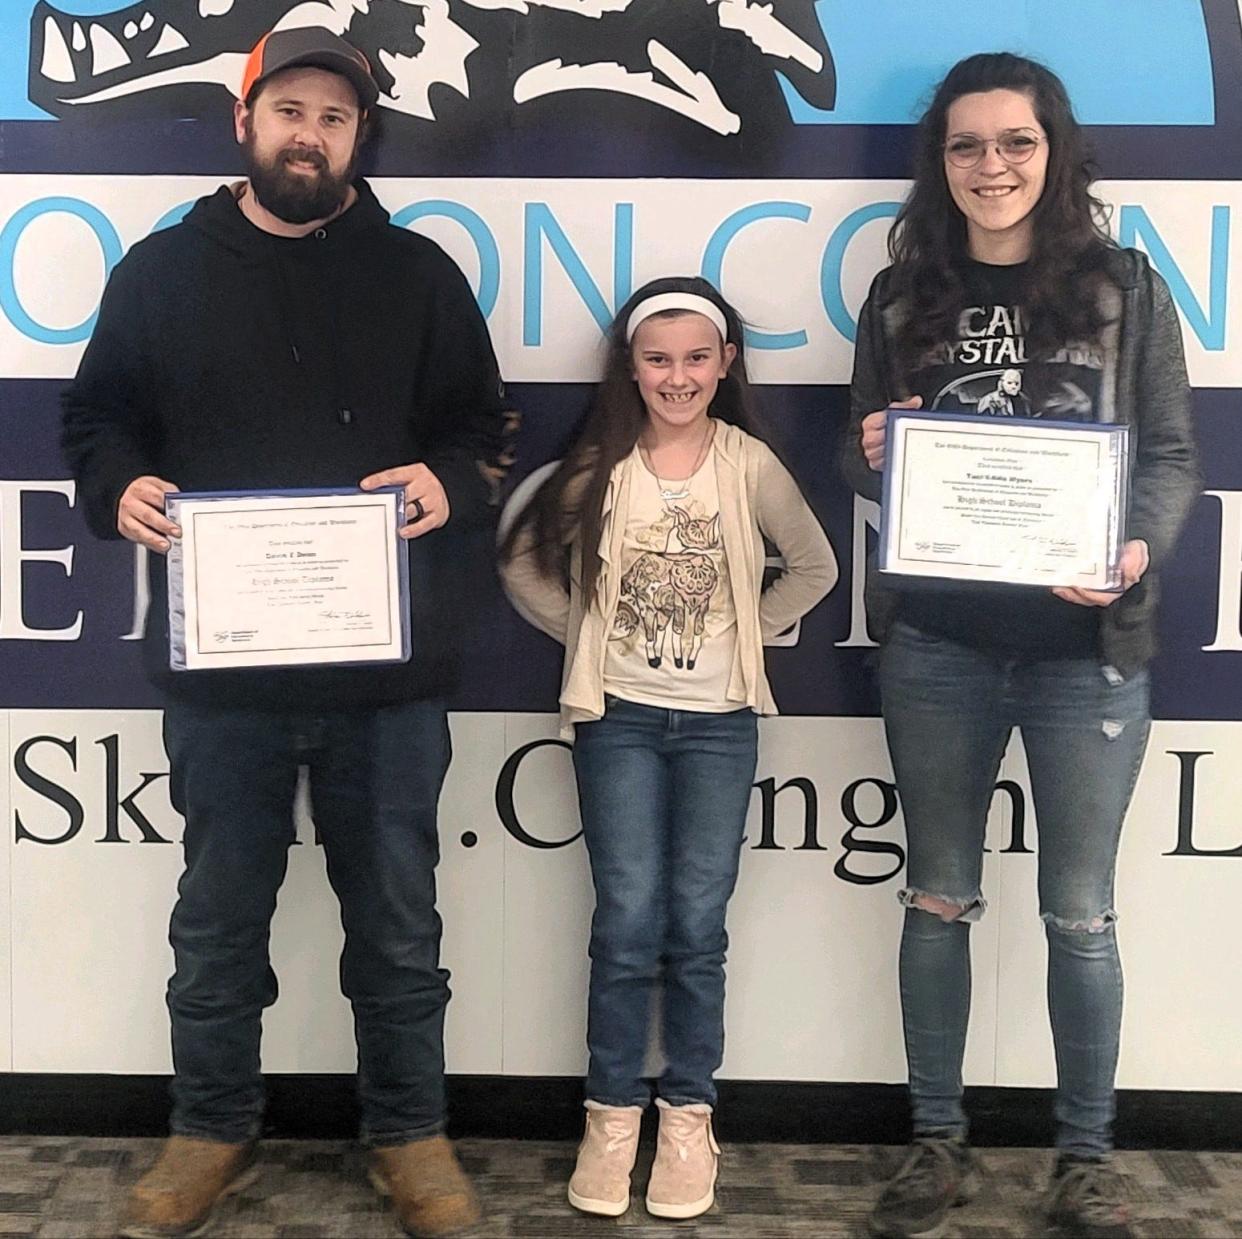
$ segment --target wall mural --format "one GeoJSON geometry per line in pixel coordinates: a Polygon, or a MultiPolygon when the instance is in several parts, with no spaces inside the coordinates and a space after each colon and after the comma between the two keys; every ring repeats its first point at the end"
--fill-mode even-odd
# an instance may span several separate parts
{"type": "MultiPolygon", "coordinates": [[[[680,270],[715,279],[750,320],[752,369],[773,430],[838,552],[843,575],[830,597],[768,655],[774,692],[787,717],[768,724],[731,939],[731,1019],[728,1075],[896,1080],[903,1070],[896,1020],[842,1019],[892,997],[893,894],[904,859],[899,803],[880,735],[861,567],[877,518],[837,477],[832,456],[846,413],[855,319],[906,186],[915,117],[948,65],[974,51],[1009,47],[1044,59],[1064,78],[1094,147],[1116,236],[1147,251],[1169,284],[1182,319],[1207,485],[1165,581],[1161,657],[1153,668],[1157,725],[1121,856],[1125,907],[1161,902],[1164,916],[1125,920],[1129,1006],[1123,1086],[1242,1088],[1235,1046],[1223,1035],[1242,1015],[1211,951],[1170,963],[1169,952],[1228,935],[1242,841],[1235,812],[1242,695],[1242,319],[1235,287],[1242,253],[1242,17],[1237,0],[1000,0],[986,6],[933,0],[392,0],[6,0],[0,7],[0,746],[3,752],[0,906],[0,1070],[161,1071],[166,1059],[159,995],[180,823],[168,802],[155,696],[140,673],[136,637],[146,606],[143,556],[88,535],[59,452],[59,395],[89,336],[106,276],[130,245],[241,169],[228,117],[247,52],[273,26],[322,24],[348,36],[367,54],[383,92],[367,174],[399,225],[426,231],[461,264],[486,314],[523,428],[515,487],[554,457],[583,404],[603,323],[643,280],[680,270]],[[797,1045],[772,1037],[767,1012],[782,1010],[802,1033],[797,1045]]],[[[451,1069],[536,1074],[579,1070],[578,1004],[589,899],[564,755],[552,724],[560,650],[515,617],[496,589],[454,706],[456,759],[446,798],[442,892],[456,996],[450,1012],[451,1069]]],[[[987,884],[1006,887],[976,937],[981,992],[969,1066],[973,1080],[1030,1085],[1050,1078],[1050,1044],[1039,1020],[1042,939],[1031,911],[1036,834],[1017,745],[1004,765],[987,884]]],[[[275,1070],[347,1070],[349,1022],[321,965],[339,938],[314,847],[299,847],[274,938],[284,991],[268,1036],[275,1070]],[[310,1047],[298,1032],[311,1021],[325,1033],[310,1047]]],[[[970,397],[1019,404],[1029,397],[1017,368],[996,357],[970,397]]],[[[377,288],[373,314],[402,290],[377,288]]]]}

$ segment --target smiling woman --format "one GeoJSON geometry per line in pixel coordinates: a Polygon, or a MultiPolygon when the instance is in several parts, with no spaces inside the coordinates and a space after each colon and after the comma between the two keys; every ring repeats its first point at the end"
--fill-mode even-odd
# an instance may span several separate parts
{"type": "Polygon", "coordinates": [[[1031,252],[1033,233],[1032,213],[1043,193],[1048,163],[1048,143],[1034,111],[1033,98],[1022,92],[1000,89],[963,95],[951,104],[946,121],[945,173],[952,199],[966,220],[969,252],[977,260],[1001,264],[1025,261],[1031,252]]]}
{"type": "MultiPolygon", "coordinates": [[[[987,908],[981,885],[985,826],[999,765],[1014,728],[1021,729],[1039,824],[1039,910],[1048,942],[1048,1001],[1058,1070],[1057,1159],[1045,1206],[1054,1232],[1092,1239],[1121,1239],[1132,1234],[1117,1184],[1105,1165],[1110,1150],[1123,989],[1114,930],[1114,872],[1122,824],[1146,746],[1150,721],[1146,665],[1153,653],[1155,582],[1199,488],[1179,327],[1168,289],[1141,253],[1116,247],[1093,193],[1082,134],[1061,81],[1042,65],[1005,52],[972,56],[949,71],[920,125],[915,183],[888,239],[893,265],[876,278],[860,320],[843,469],[857,492],[879,500],[890,408],[921,408],[948,414],[1126,424],[1135,448],[1121,564],[1122,589],[1048,588],[1037,583],[999,586],[930,578],[920,586],[893,575],[870,612],[885,630],[879,676],[886,735],[904,816],[909,851],[899,969],[915,1142],[869,1218],[873,1235],[895,1239],[938,1233],[953,1205],[969,1198],[977,1178],[962,1100],[962,1070],[970,1008],[970,926],[987,908]]],[[[1012,493],[977,500],[1014,509],[1029,505],[1012,493]]]]}

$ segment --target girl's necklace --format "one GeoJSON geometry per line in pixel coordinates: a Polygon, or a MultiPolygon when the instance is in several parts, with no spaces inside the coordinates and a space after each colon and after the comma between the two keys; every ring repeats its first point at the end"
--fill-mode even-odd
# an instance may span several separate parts
{"type": "Polygon", "coordinates": [[[687,477],[678,484],[673,481],[664,482],[657,473],[649,450],[640,444],[640,452],[657,483],[661,500],[666,503],[688,498],[690,494],[690,482],[705,460],[714,427],[709,418],[696,458],[687,477]]]}

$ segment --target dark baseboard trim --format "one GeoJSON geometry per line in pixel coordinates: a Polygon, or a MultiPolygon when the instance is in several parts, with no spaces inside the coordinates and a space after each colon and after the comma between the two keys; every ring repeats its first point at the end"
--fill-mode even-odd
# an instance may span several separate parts
{"type": "MultiPolygon", "coordinates": [[[[724,1080],[721,1084],[717,1127],[724,1140],[808,1143],[904,1143],[909,1135],[909,1113],[902,1084],[817,1084],[724,1080]]],[[[0,1073],[0,1135],[65,1136],[163,1136],[168,1118],[168,1075],[33,1075],[0,1073]]],[[[581,1134],[581,1080],[561,1077],[455,1075],[447,1079],[452,1135],[506,1138],[513,1140],[576,1140],[581,1134]]],[[[1191,1148],[1195,1150],[1242,1151],[1242,1093],[1174,1093],[1128,1090],[1118,1094],[1117,1138],[1118,1148],[1191,1148]]],[[[273,1075],[267,1077],[267,1137],[288,1140],[348,1140],[359,1128],[352,1075],[273,1075]]],[[[1045,1146],[1052,1142],[1052,1090],[979,1088],[967,1090],[972,1140],[981,1147],[1045,1146]]]]}
{"type": "MultiPolygon", "coordinates": [[[[904,1143],[910,1134],[905,1088],[898,1085],[722,1081],[717,1128],[724,1140],[808,1143],[904,1143]]],[[[0,1073],[0,1134],[111,1137],[157,1136],[165,1133],[168,1114],[168,1078],[163,1076],[79,1075],[0,1073]]],[[[451,1076],[448,1085],[452,1135],[520,1139],[578,1139],[581,1128],[581,1080],[561,1077],[451,1076]]],[[[1117,1147],[1242,1151],[1242,1094],[1127,1090],[1118,1093],[1117,1147]]],[[[352,1075],[275,1075],[267,1078],[268,1103],[265,1133],[269,1138],[349,1139],[358,1128],[352,1075]]],[[[973,1142],[982,1147],[1047,1146],[1053,1139],[1051,1090],[981,1087],[967,1090],[973,1142]]]]}

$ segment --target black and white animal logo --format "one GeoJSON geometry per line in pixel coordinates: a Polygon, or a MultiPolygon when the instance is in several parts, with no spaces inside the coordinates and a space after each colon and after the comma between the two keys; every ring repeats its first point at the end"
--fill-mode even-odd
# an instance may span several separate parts
{"type": "Polygon", "coordinates": [[[219,88],[235,91],[249,50],[268,29],[319,24],[345,35],[368,56],[382,91],[381,105],[391,112],[433,122],[465,100],[477,120],[510,112],[534,101],[555,96],[622,96],[673,113],[723,137],[739,133],[748,124],[768,127],[787,113],[778,74],[813,107],[831,109],[837,96],[834,64],[811,0],[144,0],[102,16],[77,17],[40,0],[31,15],[30,99],[59,118],[92,111],[96,105],[138,100],[147,114],[196,115],[219,107],[219,88]]]}

